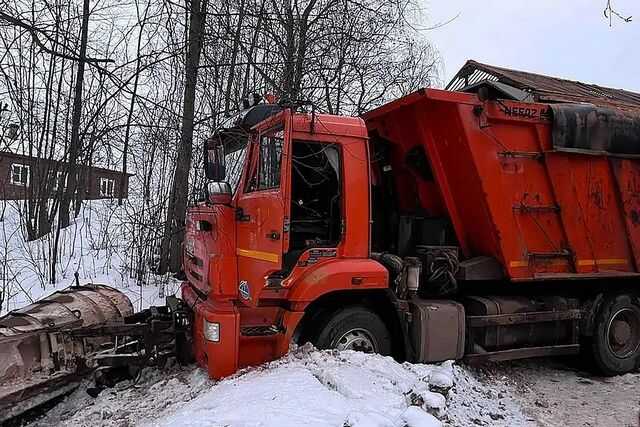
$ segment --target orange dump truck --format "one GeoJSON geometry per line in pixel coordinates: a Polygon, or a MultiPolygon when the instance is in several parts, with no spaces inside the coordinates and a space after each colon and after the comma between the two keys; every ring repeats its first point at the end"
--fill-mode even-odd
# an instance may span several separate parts
{"type": "Polygon", "coordinates": [[[640,250],[640,118],[629,111],[573,102],[555,103],[517,99],[507,86],[489,81],[465,92],[424,89],[385,105],[358,118],[299,112],[272,104],[257,104],[231,120],[206,142],[206,168],[209,181],[206,198],[188,211],[182,298],[194,312],[192,343],[196,359],[214,377],[224,377],[240,368],[283,356],[292,342],[311,342],[320,347],[378,352],[411,361],[426,362],[464,358],[470,361],[497,360],[584,352],[604,374],[620,374],[637,368],[640,360],[640,303],[638,297],[640,250]]]}

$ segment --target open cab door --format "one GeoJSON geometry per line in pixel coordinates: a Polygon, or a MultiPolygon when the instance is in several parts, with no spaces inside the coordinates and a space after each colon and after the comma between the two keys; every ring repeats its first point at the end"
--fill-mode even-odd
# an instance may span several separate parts
{"type": "Polygon", "coordinates": [[[269,275],[282,271],[283,255],[288,247],[288,221],[290,205],[289,200],[290,187],[289,182],[291,139],[291,129],[290,112],[286,110],[259,125],[249,141],[247,165],[244,178],[238,191],[236,218],[237,226],[238,285],[240,299],[244,304],[255,305],[260,292],[266,286],[269,275]]]}

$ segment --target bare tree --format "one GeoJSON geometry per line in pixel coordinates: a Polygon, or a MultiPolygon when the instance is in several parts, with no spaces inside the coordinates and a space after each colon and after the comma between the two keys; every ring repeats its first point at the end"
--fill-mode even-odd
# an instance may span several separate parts
{"type": "MultiPolygon", "coordinates": [[[[122,198],[124,181],[120,181],[117,203],[101,205],[100,232],[90,237],[92,246],[111,256],[122,258],[119,274],[127,275],[141,286],[159,279],[153,273],[179,270],[185,213],[189,199],[204,182],[199,145],[225,117],[239,109],[243,98],[272,93],[284,104],[312,103],[316,110],[339,114],[359,114],[392,99],[437,81],[439,69],[438,54],[423,34],[413,29],[415,0],[236,0],[179,2],[139,0],[0,0],[0,91],[21,131],[11,145],[51,166],[35,169],[42,187],[28,188],[28,201],[18,203],[28,239],[37,239],[38,252],[27,256],[30,270],[44,275],[42,283],[57,282],[68,269],[73,251],[82,248],[73,242],[82,216],[69,228],[71,215],[83,214],[88,166],[101,166],[133,174],[128,186],[129,200],[122,198]],[[121,234],[115,238],[106,230],[117,222],[121,234]]],[[[12,281],[3,298],[23,292],[17,285],[19,271],[8,271],[12,281]]]]}
{"type": "Polygon", "coordinates": [[[207,0],[190,0],[190,19],[188,35],[188,45],[184,77],[185,81],[185,87],[183,99],[183,109],[180,144],[178,148],[178,153],[168,206],[165,229],[161,249],[160,273],[164,273],[169,270],[174,272],[179,270],[181,266],[181,245],[184,234],[184,221],[188,201],[189,173],[191,167],[197,78],[206,21],[207,0]]]}

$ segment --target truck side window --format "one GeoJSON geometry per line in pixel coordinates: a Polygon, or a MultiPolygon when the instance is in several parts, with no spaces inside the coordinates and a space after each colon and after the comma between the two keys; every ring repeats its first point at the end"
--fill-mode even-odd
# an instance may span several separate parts
{"type": "Polygon", "coordinates": [[[261,135],[257,152],[257,162],[251,162],[250,167],[250,174],[246,185],[245,192],[249,192],[272,189],[280,187],[281,163],[284,134],[281,127],[261,135]]]}
{"type": "Polygon", "coordinates": [[[339,147],[331,144],[294,140],[292,144],[292,175],[291,226],[290,249],[302,249],[313,246],[335,246],[341,239],[342,210],[341,193],[342,186],[341,155],[339,147]]]}
{"type": "Polygon", "coordinates": [[[275,133],[261,136],[260,141],[259,167],[258,186],[258,190],[264,190],[268,189],[279,188],[280,184],[281,168],[281,162],[283,143],[283,131],[279,131],[275,133]]]}

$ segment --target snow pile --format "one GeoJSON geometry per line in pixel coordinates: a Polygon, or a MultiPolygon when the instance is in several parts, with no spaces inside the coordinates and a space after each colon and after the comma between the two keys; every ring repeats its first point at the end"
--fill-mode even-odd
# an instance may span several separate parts
{"type": "Polygon", "coordinates": [[[146,370],[142,379],[135,385],[124,383],[104,392],[95,400],[87,396],[83,389],[78,390],[34,425],[93,426],[97,425],[114,426],[142,425],[153,426],[303,426],[370,427],[415,427],[483,425],[500,426],[526,425],[526,420],[515,403],[501,401],[493,394],[486,392],[467,370],[447,362],[439,365],[401,364],[388,357],[345,351],[318,351],[307,345],[294,350],[282,359],[254,368],[244,370],[232,377],[216,383],[207,379],[205,371],[195,368],[182,369],[175,367],[165,371],[146,370]]]}
{"type": "Polygon", "coordinates": [[[425,396],[425,400],[419,399],[423,409],[440,413],[444,408],[444,399],[433,398],[428,390],[428,377],[433,370],[442,370],[450,374],[451,367],[416,366],[421,374],[414,373],[389,358],[353,352],[320,352],[305,347],[292,353],[286,358],[247,372],[233,379],[220,382],[216,387],[194,400],[171,416],[152,424],[160,426],[180,425],[203,426],[215,425],[252,426],[264,425],[283,426],[398,426],[403,425],[402,419],[411,419],[414,426],[436,426],[440,424],[435,417],[424,411],[406,410],[415,396],[425,396]]]}
{"type": "Polygon", "coordinates": [[[24,221],[23,203],[14,201],[0,201],[0,315],[23,306],[75,283],[74,273],[78,271],[80,284],[93,283],[109,284],[124,291],[137,309],[164,303],[164,294],[173,294],[177,288],[177,283],[169,278],[146,274],[141,278],[137,271],[137,260],[131,257],[135,254],[133,238],[138,233],[127,212],[128,205],[118,206],[115,200],[84,201],[79,215],[69,226],[61,231],[58,244],[60,253],[56,268],[56,283],[51,283],[51,261],[55,240],[55,231],[35,241],[27,242],[24,221]]]}

